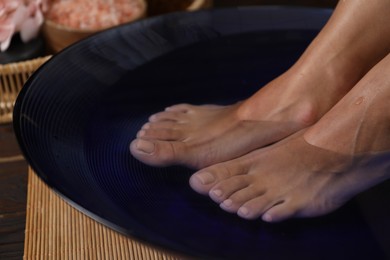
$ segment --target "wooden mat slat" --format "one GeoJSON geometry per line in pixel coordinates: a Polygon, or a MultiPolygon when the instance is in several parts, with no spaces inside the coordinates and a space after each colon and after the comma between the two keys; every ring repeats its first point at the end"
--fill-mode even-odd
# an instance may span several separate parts
{"type": "Polygon", "coordinates": [[[27,205],[25,238],[24,259],[62,259],[66,260],[101,259],[164,259],[169,260],[180,259],[184,259],[184,257],[159,249],[132,239],[112,230],[83,214],[68,204],[42,182],[36,174],[30,169],[29,172],[27,205]]]}

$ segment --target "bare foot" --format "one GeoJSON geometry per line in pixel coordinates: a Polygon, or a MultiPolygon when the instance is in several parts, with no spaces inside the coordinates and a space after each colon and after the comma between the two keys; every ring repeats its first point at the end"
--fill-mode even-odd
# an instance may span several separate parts
{"type": "Polygon", "coordinates": [[[270,83],[246,101],[228,106],[205,105],[197,106],[186,104],[181,104],[169,107],[165,111],[152,115],[147,123],[143,126],[130,146],[133,156],[145,163],[155,166],[165,166],[174,164],[185,165],[192,168],[199,169],[220,162],[226,161],[243,155],[258,148],[263,147],[280,140],[312,124],[339,99],[345,94],[345,88],[333,89],[329,88],[327,84],[341,85],[335,82],[341,78],[334,78],[326,76],[321,69],[318,74],[312,73],[304,76],[292,69],[270,83]],[[325,92],[329,92],[328,99],[322,99],[323,93],[316,90],[320,87],[325,92]]]}
{"type": "Polygon", "coordinates": [[[136,139],[130,145],[131,154],[143,162],[155,166],[165,166],[173,164],[180,164],[195,168],[201,168],[241,156],[257,148],[263,147],[284,138],[293,133],[314,123],[345,95],[369,69],[389,52],[390,30],[388,23],[388,14],[389,0],[373,1],[358,0],[354,1],[340,1],[331,19],[297,62],[291,69],[261,89],[250,98],[239,104],[225,107],[180,105],[171,107],[164,111],[152,116],[139,132],[136,139]]]}
{"type": "Polygon", "coordinates": [[[185,165],[197,169],[242,155],[255,149],[277,141],[306,126],[307,123],[287,118],[277,122],[271,119],[257,120],[247,120],[240,118],[238,113],[241,103],[229,106],[220,106],[208,105],[196,106],[185,104],[180,104],[168,108],[163,112],[153,115],[137,134],[137,139],[130,145],[133,156],[150,165],[163,166],[174,164],[185,165]]]}
{"type": "Polygon", "coordinates": [[[240,158],[206,168],[194,174],[190,180],[191,187],[196,191],[202,194],[207,194],[225,210],[236,214],[247,219],[254,219],[262,216],[264,221],[277,222],[293,217],[310,217],[322,215],[335,210],[355,195],[385,180],[390,178],[390,141],[388,137],[390,133],[390,69],[390,54],[376,66],[333,108],[313,126],[306,130],[301,131],[277,144],[252,152],[240,158]]]}

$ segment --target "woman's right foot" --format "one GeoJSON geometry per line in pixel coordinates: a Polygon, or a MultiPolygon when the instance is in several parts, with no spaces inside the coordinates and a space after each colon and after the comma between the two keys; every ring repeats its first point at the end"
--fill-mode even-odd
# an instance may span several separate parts
{"type": "Polygon", "coordinates": [[[374,186],[390,178],[390,102],[390,54],[377,65],[340,101],[314,125],[295,134],[274,145],[254,151],[237,159],[217,164],[203,169],[192,175],[190,179],[190,184],[193,189],[201,194],[208,195],[225,210],[247,219],[255,219],[262,216],[263,220],[270,222],[276,222],[295,217],[311,217],[323,215],[335,210],[357,194],[374,186]]]}

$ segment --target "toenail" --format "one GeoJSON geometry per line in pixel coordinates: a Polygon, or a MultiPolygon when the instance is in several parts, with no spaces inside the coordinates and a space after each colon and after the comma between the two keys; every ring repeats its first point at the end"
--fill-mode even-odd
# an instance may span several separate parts
{"type": "Polygon", "coordinates": [[[141,130],[137,133],[137,137],[141,137],[145,135],[146,131],[142,130],[141,130]]]}
{"type": "Polygon", "coordinates": [[[142,128],[143,129],[149,129],[150,128],[150,124],[148,123],[147,123],[143,125],[142,128]]]}
{"type": "Polygon", "coordinates": [[[238,211],[238,214],[241,216],[247,216],[249,214],[249,210],[245,207],[241,207],[238,211]]]}
{"type": "Polygon", "coordinates": [[[269,214],[264,214],[262,218],[264,220],[262,221],[268,222],[272,222],[272,216],[269,214]]]}
{"type": "Polygon", "coordinates": [[[226,199],[228,200],[223,201],[223,203],[225,207],[229,207],[232,206],[233,203],[231,199],[226,199]]]}
{"type": "Polygon", "coordinates": [[[196,176],[199,181],[204,185],[212,183],[215,179],[213,175],[208,172],[203,172],[196,175],[196,176]]]}
{"type": "Polygon", "coordinates": [[[222,195],[222,191],[218,189],[217,190],[213,190],[212,192],[215,196],[220,197],[222,195]]]}
{"type": "Polygon", "coordinates": [[[154,152],[155,148],[154,143],[152,142],[140,139],[141,140],[138,140],[136,144],[136,148],[140,151],[148,154],[152,154],[154,152]]]}

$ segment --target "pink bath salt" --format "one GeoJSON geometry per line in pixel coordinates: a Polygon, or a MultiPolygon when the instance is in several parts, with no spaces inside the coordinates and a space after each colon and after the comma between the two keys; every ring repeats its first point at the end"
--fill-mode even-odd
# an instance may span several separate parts
{"type": "Polygon", "coordinates": [[[131,21],[138,17],[142,11],[142,2],[139,0],[54,0],[52,3],[46,16],[46,18],[56,23],[76,29],[94,30],[106,28],[110,27],[131,21]]]}

